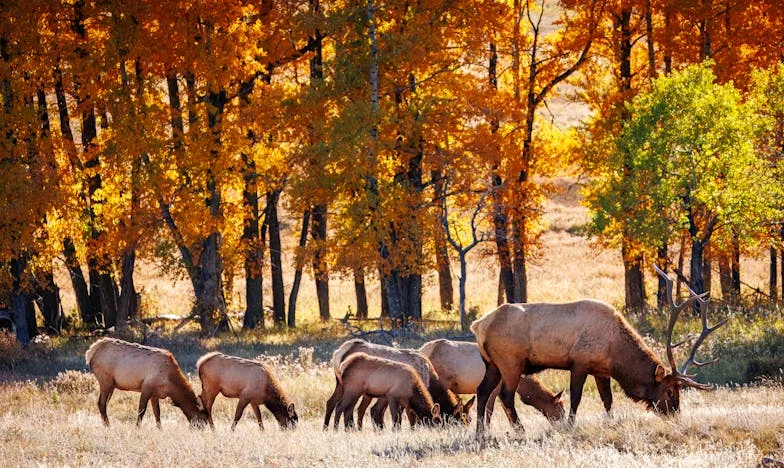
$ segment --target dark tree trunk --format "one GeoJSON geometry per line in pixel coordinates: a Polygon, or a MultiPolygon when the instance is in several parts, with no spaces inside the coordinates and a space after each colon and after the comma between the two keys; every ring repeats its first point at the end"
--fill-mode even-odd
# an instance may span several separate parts
{"type": "Polygon", "coordinates": [[[356,315],[359,318],[368,318],[368,309],[367,294],[365,284],[365,279],[363,267],[358,267],[354,269],[354,283],[356,298],[356,306],[357,310],[356,315]]]}
{"type": "Polygon", "coordinates": [[[731,285],[734,297],[739,300],[741,296],[740,262],[740,242],[737,233],[733,232],[732,239],[731,277],[731,285]]]}
{"type": "Polygon", "coordinates": [[[527,283],[526,260],[526,224],[524,215],[516,212],[512,222],[512,231],[513,249],[514,257],[512,262],[513,268],[514,300],[515,303],[523,303],[527,302],[527,283]]]}
{"type": "Polygon", "coordinates": [[[277,189],[267,193],[267,209],[266,218],[269,230],[269,245],[272,283],[273,305],[273,319],[276,324],[285,324],[286,320],[285,300],[285,296],[282,267],[282,253],[279,222],[277,208],[281,190],[277,189]]]}
{"type": "Polygon", "coordinates": [[[128,248],[123,256],[121,269],[120,293],[118,306],[117,325],[118,329],[122,329],[126,327],[128,320],[138,318],[138,295],[136,290],[133,276],[135,268],[136,249],[135,245],[128,248]]]}
{"type": "Polygon", "coordinates": [[[259,202],[257,181],[258,175],[255,162],[252,157],[246,154],[242,154],[244,165],[244,178],[243,201],[245,212],[242,239],[246,249],[244,265],[246,284],[246,308],[243,320],[243,330],[254,330],[257,326],[264,327],[263,306],[263,273],[264,246],[261,242],[259,226],[260,220],[259,202]]]}
{"type": "Polygon", "coordinates": [[[713,254],[712,249],[708,245],[703,252],[703,284],[706,291],[711,291],[712,287],[712,260],[713,254]]]}
{"type": "Polygon", "coordinates": [[[329,298],[329,273],[326,261],[326,250],[327,220],[326,205],[316,205],[313,209],[311,232],[314,243],[314,249],[313,266],[317,296],[319,308],[320,319],[325,321],[330,319],[329,298]]]}
{"type": "Polygon", "coordinates": [[[390,313],[388,295],[386,290],[387,286],[387,281],[384,274],[382,270],[379,270],[380,291],[381,299],[381,306],[380,317],[389,317],[390,313]]]}
{"type": "MultiPolygon", "coordinates": [[[[643,312],[645,308],[645,301],[646,303],[644,284],[644,276],[642,270],[642,265],[643,259],[642,255],[636,255],[629,259],[624,259],[624,273],[625,291],[626,295],[625,300],[627,310],[638,312],[643,312]]],[[[622,256],[626,254],[626,247],[624,243],[622,247],[622,256]]]]}
{"type": "Polygon", "coordinates": [[[287,325],[290,327],[295,327],[296,321],[296,304],[302,276],[304,264],[305,249],[307,240],[310,216],[310,209],[306,209],[303,214],[302,227],[298,245],[299,251],[296,256],[295,269],[295,273],[290,292],[288,308],[287,325]]]}
{"type": "MultiPolygon", "coordinates": [[[[658,280],[656,298],[657,296],[657,310],[661,311],[668,306],[668,301],[666,288],[667,282],[664,278],[659,275],[657,275],[658,280]]],[[[657,259],[659,267],[666,271],[668,267],[668,246],[664,241],[657,251],[657,259]]]]}
{"type": "Polygon", "coordinates": [[[772,245],[769,249],[770,258],[769,267],[769,295],[772,301],[776,301],[778,298],[778,279],[777,262],[778,264],[777,255],[777,250],[772,245]]]}
{"type": "Polygon", "coordinates": [[[730,301],[732,294],[732,276],[729,258],[725,253],[718,258],[719,266],[719,273],[722,298],[726,301],[730,301]]]}
{"type": "MultiPolygon", "coordinates": [[[[705,241],[699,240],[698,238],[692,237],[692,248],[690,266],[690,286],[693,291],[698,294],[705,292],[703,281],[703,255],[705,247],[705,241]]],[[[699,314],[699,305],[695,303],[694,308],[695,314],[699,314]]]]}
{"type": "MultiPolygon", "coordinates": [[[[436,261],[438,273],[439,292],[441,311],[451,311],[453,307],[454,292],[453,288],[448,250],[443,224],[438,218],[434,230],[434,241],[436,261]]],[[[446,195],[446,182],[440,170],[435,170],[431,173],[434,189],[434,206],[440,206],[441,201],[446,195]]]]}
{"type": "Polygon", "coordinates": [[[403,305],[403,314],[406,318],[421,319],[422,315],[421,306],[421,275],[410,275],[401,278],[401,289],[403,305]]]}
{"type": "Polygon", "coordinates": [[[39,274],[37,281],[37,286],[35,294],[40,298],[39,302],[39,306],[44,319],[44,323],[47,333],[61,334],[65,326],[65,318],[62,312],[58,286],[55,282],[51,267],[45,271],[39,274]]]}
{"type": "Polygon", "coordinates": [[[35,321],[28,323],[28,303],[31,302],[28,296],[23,289],[23,276],[26,262],[17,258],[11,259],[11,272],[13,282],[11,296],[11,312],[14,323],[17,340],[21,343],[23,347],[27,347],[32,337],[29,330],[35,328],[35,321]]]}
{"type": "Polygon", "coordinates": [[[73,241],[70,237],[66,237],[63,241],[63,252],[65,259],[66,268],[68,269],[77,304],[82,322],[85,324],[89,323],[90,317],[90,299],[89,290],[78,259],[76,256],[76,250],[73,241]]]}

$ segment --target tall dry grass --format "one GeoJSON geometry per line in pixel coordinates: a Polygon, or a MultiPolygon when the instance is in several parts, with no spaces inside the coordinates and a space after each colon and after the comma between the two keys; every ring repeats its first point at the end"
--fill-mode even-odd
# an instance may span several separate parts
{"type": "MultiPolygon", "coordinates": [[[[327,366],[309,363],[277,363],[282,386],[292,394],[300,416],[300,423],[294,431],[281,431],[269,412],[262,410],[266,431],[260,433],[249,409],[235,431],[229,430],[236,401],[218,397],[214,412],[217,430],[190,430],[183,414],[169,403],[162,404],[162,430],[157,430],[150,410],[140,428],[134,426],[138,393],[117,391],[108,406],[111,428],[103,428],[96,406],[98,394],[95,378],[87,372],[70,371],[44,383],[21,382],[0,387],[0,458],[5,466],[63,466],[82,465],[145,466],[412,466],[696,466],[754,466],[765,456],[784,458],[784,389],[780,386],[683,392],[682,414],[671,418],[660,418],[617,393],[613,416],[608,418],[593,387],[589,385],[573,429],[560,424],[550,425],[536,411],[518,404],[525,432],[513,432],[500,410],[495,414],[488,439],[476,440],[472,427],[391,431],[336,432],[322,430],[323,406],[335,383],[327,366]]],[[[550,372],[543,377],[547,385],[555,387],[567,383],[564,372],[550,372]]],[[[198,393],[199,382],[191,376],[192,383],[198,393]]]]}

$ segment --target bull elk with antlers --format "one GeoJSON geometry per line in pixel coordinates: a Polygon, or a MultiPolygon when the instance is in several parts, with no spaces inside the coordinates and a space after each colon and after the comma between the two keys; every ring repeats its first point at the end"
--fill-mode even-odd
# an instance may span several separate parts
{"type": "Polygon", "coordinates": [[[569,421],[573,422],[582,394],[583,385],[589,374],[609,384],[609,378],[615,379],[630,399],[646,403],[647,407],[662,415],[678,411],[680,390],[684,386],[707,390],[712,386],[696,382],[686,371],[691,365],[700,366],[706,364],[695,359],[697,349],[707,336],[725,323],[727,319],[710,328],[707,323],[707,305],[706,294],[698,295],[691,290],[691,297],[677,305],[672,297],[672,281],[664,272],[656,268],[666,279],[671,313],[668,326],[667,353],[670,369],[657,357],[620,313],[607,304],[596,300],[584,300],[561,304],[542,303],[522,304],[504,304],[494,311],[473,322],[471,329],[476,335],[480,352],[487,368],[484,378],[477,389],[477,435],[484,432],[484,415],[490,393],[501,382],[501,399],[512,425],[520,426],[514,403],[514,396],[521,374],[533,374],[548,368],[570,370],[570,408],[569,421]],[[701,311],[702,331],[683,366],[678,371],[673,354],[672,342],[672,335],[679,313],[694,301],[698,303],[701,311]]]}

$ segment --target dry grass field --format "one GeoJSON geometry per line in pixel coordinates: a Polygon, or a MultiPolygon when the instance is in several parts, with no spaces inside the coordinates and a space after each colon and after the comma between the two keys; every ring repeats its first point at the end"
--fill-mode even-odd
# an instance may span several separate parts
{"type": "MultiPolygon", "coordinates": [[[[97,408],[98,384],[84,363],[83,353],[95,337],[45,340],[24,353],[6,341],[0,345],[0,458],[3,466],[358,466],[756,466],[765,455],[784,460],[784,389],[780,379],[748,386],[719,387],[713,392],[684,391],[679,416],[660,418],[626,398],[616,386],[613,416],[607,417],[590,378],[574,427],[550,424],[535,410],[518,404],[525,432],[512,432],[499,404],[487,439],[475,440],[473,426],[443,429],[387,430],[355,432],[322,431],[324,405],[335,383],[327,362],[341,338],[341,330],[313,324],[307,337],[274,330],[250,334],[235,340],[232,336],[203,340],[190,333],[172,336],[163,331],[148,338],[148,343],[171,349],[198,393],[201,387],[195,374],[195,362],[202,353],[215,349],[246,357],[259,357],[272,365],[296,404],[301,424],[293,431],[280,431],[270,413],[262,409],[266,430],[261,434],[249,409],[234,433],[229,429],[236,402],[219,396],[214,411],[216,430],[190,430],[183,414],[168,402],[162,403],[162,430],[157,430],[150,410],[140,428],[134,425],[138,393],[116,391],[108,409],[112,427],[103,428],[97,408]]],[[[548,229],[529,271],[531,301],[562,301],[591,296],[617,305],[623,300],[622,271],[618,252],[601,249],[574,232],[587,220],[585,210],[578,205],[577,187],[564,179],[546,207],[548,229]]],[[[138,275],[151,312],[185,315],[189,306],[187,283],[158,275],[149,265],[138,275]]],[[[492,261],[478,251],[473,253],[468,289],[470,306],[484,313],[495,308],[497,272],[492,261]]],[[[353,309],[353,284],[335,279],[331,284],[333,316],[342,317],[350,304],[353,309]]],[[[303,323],[314,322],[316,307],[312,284],[306,277],[298,309],[303,323]]],[[[743,280],[755,286],[765,286],[765,264],[763,260],[743,259],[743,280]]],[[[548,371],[542,374],[544,383],[555,391],[568,387],[568,372],[548,371]]],[[[431,276],[426,289],[425,311],[436,309],[438,291],[431,276]]],[[[371,310],[378,311],[378,285],[370,283],[371,310]]],[[[241,290],[235,290],[234,307],[242,311],[241,290]]]]}

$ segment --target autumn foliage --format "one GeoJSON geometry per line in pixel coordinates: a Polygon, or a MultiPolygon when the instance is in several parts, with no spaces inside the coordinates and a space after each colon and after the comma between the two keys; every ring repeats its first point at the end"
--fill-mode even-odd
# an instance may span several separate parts
{"type": "MultiPolygon", "coordinates": [[[[684,2],[653,0],[405,2],[389,1],[262,0],[258,1],[170,0],[157,1],[9,0],[1,2],[0,39],[0,130],[0,259],[3,300],[15,315],[19,337],[34,335],[36,327],[31,297],[38,297],[47,330],[58,331],[69,324],[58,305],[52,262],[61,260],[67,267],[84,327],[124,327],[140,308],[132,275],[139,259],[150,259],[189,278],[193,291],[193,316],[206,334],[228,327],[226,294],[237,277],[246,281],[245,329],[265,326],[262,304],[272,303],[274,322],[295,325],[297,288],[284,292],[283,271],[311,269],[316,277],[321,319],[329,319],[329,277],[338,274],[353,277],[361,305],[365,278],[380,277],[386,314],[421,318],[422,274],[438,269],[443,309],[452,308],[448,234],[456,237],[472,216],[481,220],[483,239],[497,254],[506,301],[523,303],[527,297],[526,266],[542,230],[541,213],[549,176],[579,167],[599,181],[618,176],[618,142],[635,109],[626,106],[655,79],[708,59],[716,81],[755,95],[757,110],[766,107],[750,70],[764,70],[782,59],[782,10],[776,1],[684,2]],[[572,122],[554,121],[549,107],[556,97],[581,100],[594,111],[583,130],[585,145],[576,145],[572,122]],[[281,240],[280,210],[301,216],[299,243],[281,240]],[[293,266],[282,264],[281,249],[297,243],[293,266]],[[263,280],[272,281],[272,298],[261,297],[263,280]]],[[[656,246],[617,221],[598,226],[597,235],[620,247],[632,273],[655,256],[656,246]]],[[[717,253],[746,249],[746,238],[762,244],[776,238],[773,207],[763,218],[717,235],[717,253]]],[[[770,162],[781,159],[770,136],[782,119],[769,112],[756,140],[770,162]]]]}

